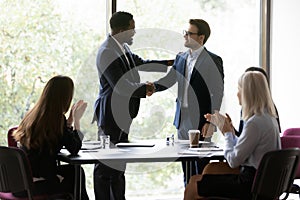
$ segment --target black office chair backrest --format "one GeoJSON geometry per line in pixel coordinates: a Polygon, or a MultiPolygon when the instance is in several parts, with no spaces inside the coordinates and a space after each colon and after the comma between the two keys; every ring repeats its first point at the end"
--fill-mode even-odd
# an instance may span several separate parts
{"type": "Polygon", "coordinates": [[[18,128],[16,125],[15,127],[9,128],[7,135],[7,140],[9,148],[10,147],[17,147],[17,142],[15,140],[12,135],[14,131],[18,128]]]}
{"type": "Polygon", "coordinates": [[[32,199],[31,190],[33,186],[32,177],[30,166],[26,156],[24,152],[20,149],[12,147],[5,147],[1,146],[0,149],[0,192],[12,192],[10,193],[18,192],[26,190],[28,195],[28,199],[32,199]]]}
{"type": "Polygon", "coordinates": [[[300,150],[299,148],[291,148],[289,149],[285,149],[273,151],[266,153],[263,157],[257,170],[255,178],[253,183],[252,190],[254,197],[253,199],[276,199],[280,197],[284,193],[286,193],[284,199],[288,198],[290,188],[291,188],[299,162],[300,150]]]}
{"type": "Polygon", "coordinates": [[[32,189],[33,187],[33,179],[29,161],[24,151],[18,148],[14,147],[8,147],[0,146],[0,199],[5,199],[18,200],[20,199],[25,200],[33,200],[31,199],[38,200],[73,200],[72,194],[66,192],[58,193],[50,195],[44,194],[39,194],[33,195],[32,189]],[[21,198],[15,197],[12,193],[21,192],[26,190],[27,194],[27,197],[21,198]]]}

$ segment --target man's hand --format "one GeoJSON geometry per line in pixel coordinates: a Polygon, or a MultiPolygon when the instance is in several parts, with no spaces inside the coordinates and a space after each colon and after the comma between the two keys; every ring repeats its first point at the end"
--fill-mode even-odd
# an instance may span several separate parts
{"type": "Polygon", "coordinates": [[[153,83],[152,82],[148,82],[147,80],[146,85],[146,94],[147,96],[151,96],[155,91],[155,87],[153,83]]]}
{"type": "Polygon", "coordinates": [[[174,62],[174,58],[173,60],[168,60],[167,63],[168,66],[172,66],[174,62]]]}

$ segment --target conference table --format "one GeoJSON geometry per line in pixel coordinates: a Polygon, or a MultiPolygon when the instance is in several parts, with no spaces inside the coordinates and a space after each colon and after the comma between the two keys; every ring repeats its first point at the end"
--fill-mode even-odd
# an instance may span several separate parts
{"type": "Polygon", "coordinates": [[[81,194],[81,172],[80,167],[84,164],[95,164],[100,162],[109,166],[116,166],[120,163],[134,163],[157,162],[173,162],[182,161],[186,163],[186,177],[187,183],[191,175],[191,162],[201,158],[209,158],[213,160],[224,160],[224,154],[222,149],[218,147],[212,142],[199,142],[199,148],[189,148],[189,140],[181,140],[167,143],[165,140],[143,140],[127,143],[120,143],[117,145],[110,144],[110,148],[99,148],[99,143],[96,141],[83,143],[84,148],[76,156],[72,156],[64,149],[58,154],[58,160],[75,166],[75,181],[74,196],[75,198],[77,193],[80,198],[81,194]]]}

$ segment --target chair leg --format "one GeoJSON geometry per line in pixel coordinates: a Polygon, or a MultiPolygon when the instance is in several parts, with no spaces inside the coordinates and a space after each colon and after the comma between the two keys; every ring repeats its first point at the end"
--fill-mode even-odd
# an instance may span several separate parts
{"type": "Polygon", "coordinates": [[[290,193],[295,193],[300,195],[300,186],[296,184],[293,184],[291,188],[290,193]]]}
{"type": "Polygon", "coordinates": [[[27,195],[29,200],[33,200],[32,195],[30,191],[31,190],[27,190],[27,195]]]}

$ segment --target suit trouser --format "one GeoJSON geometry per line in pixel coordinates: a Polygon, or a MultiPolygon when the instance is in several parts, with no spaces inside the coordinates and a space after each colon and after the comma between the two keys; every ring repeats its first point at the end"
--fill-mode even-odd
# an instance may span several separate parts
{"type": "Polygon", "coordinates": [[[119,171],[118,169],[114,169],[114,166],[107,166],[106,163],[100,163],[95,165],[94,172],[94,185],[95,199],[98,200],[124,200],[125,198],[125,170],[126,164],[124,163],[117,167],[115,168],[124,167],[124,171],[119,171]]]}
{"type": "MultiPolygon", "coordinates": [[[[94,168],[94,191],[96,200],[125,200],[125,175],[126,163],[122,162],[101,162],[96,164],[94,168]]],[[[98,135],[110,135],[112,144],[115,144],[120,141],[124,142],[128,142],[128,134],[119,129],[117,126],[110,126],[103,128],[98,127],[98,135]]]]}

